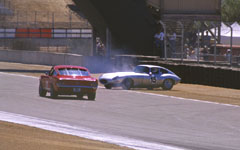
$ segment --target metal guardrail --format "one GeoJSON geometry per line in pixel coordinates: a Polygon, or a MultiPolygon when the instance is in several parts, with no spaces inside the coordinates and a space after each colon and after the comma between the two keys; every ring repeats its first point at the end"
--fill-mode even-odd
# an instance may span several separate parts
{"type": "Polygon", "coordinates": [[[5,39],[24,38],[64,38],[69,39],[74,38],[79,39],[88,38],[92,38],[92,29],[83,29],[85,28],[79,29],[61,29],[43,28],[24,28],[8,29],[0,28],[0,39],[5,39]]]}

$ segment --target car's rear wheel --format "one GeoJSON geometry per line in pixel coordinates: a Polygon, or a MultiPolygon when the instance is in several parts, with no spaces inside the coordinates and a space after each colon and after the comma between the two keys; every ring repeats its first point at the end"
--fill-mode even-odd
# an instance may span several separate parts
{"type": "Polygon", "coordinates": [[[50,97],[54,99],[58,97],[58,94],[53,87],[52,85],[50,93],[50,97]]]}
{"type": "Polygon", "coordinates": [[[173,87],[174,83],[172,79],[165,79],[163,83],[162,89],[163,88],[165,90],[171,90],[173,87]]]}
{"type": "Polygon", "coordinates": [[[109,85],[104,85],[106,89],[112,89],[112,85],[111,85],[107,84],[109,85]]]}
{"type": "Polygon", "coordinates": [[[39,85],[39,96],[44,97],[46,96],[47,91],[43,89],[41,82],[39,85]]]}
{"type": "Polygon", "coordinates": [[[95,100],[96,96],[96,93],[89,93],[88,95],[88,99],[91,100],[95,100]]]}
{"type": "Polygon", "coordinates": [[[133,83],[132,79],[128,79],[130,78],[126,79],[125,79],[122,84],[123,89],[128,90],[130,90],[132,87],[133,83]]]}

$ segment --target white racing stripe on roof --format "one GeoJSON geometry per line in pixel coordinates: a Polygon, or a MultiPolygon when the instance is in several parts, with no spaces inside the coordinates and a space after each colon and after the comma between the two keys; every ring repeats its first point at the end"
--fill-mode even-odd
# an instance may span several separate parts
{"type": "Polygon", "coordinates": [[[26,125],[32,127],[36,127],[38,128],[56,132],[61,133],[77,136],[89,139],[96,140],[109,143],[115,144],[117,145],[135,149],[142,150],[187,150],[185,149],[184,149],[167,145],[158,143],[144,142],[146,141],[137,140],[125,137],[110,135],[102,133],[101,132],[86,128],[76,126],[72,126],[68,124],[54,121],[37,118],[18,114],[16,114],[5,112],[0,111],[0,116],[1,116],[0,120],[4,121],[9,122],[26,125]]]}

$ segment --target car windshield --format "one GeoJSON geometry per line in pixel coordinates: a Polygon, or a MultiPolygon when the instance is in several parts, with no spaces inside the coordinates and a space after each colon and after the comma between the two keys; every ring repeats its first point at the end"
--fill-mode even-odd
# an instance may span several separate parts
{"type": "Polygon", "coordinates": [[[144,73],[149,74],[149,70],[150,71],[148,67],[142,66],[137,66],[134,70],[134,72],[139,73],[144,73]]]}
{"type": "Polygon", "coordinates": [[[63,68],[59,69],[59,71],[60,75],[75,76],[89,76],[89,74],[87,70],[76,68],[63,68]]]}

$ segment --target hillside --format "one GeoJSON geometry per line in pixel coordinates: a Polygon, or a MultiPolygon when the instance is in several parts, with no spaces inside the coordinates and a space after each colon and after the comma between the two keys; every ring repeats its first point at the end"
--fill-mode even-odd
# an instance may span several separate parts
{"type": "Polygon", "coordinates": [[[36,0],[11,0],[11,4],[14,9],[20,11],[28,11],[49,12],[53,12],[66,13],[70,10],[69,9],[67,6],[70,4],[72,4],[72,1],[70,0],[36,0]]]}
{"type": "Polygon", "coordinates": [[[82,17],[79,16],[72,12],[69,6],[73,4],[72,0],[57,0],[59,1],[53,0],[11,0],[10,3],[10,9],[14,12],[13,15],[7,16],[7,17],[6,21],[11,23],[8,24],[13,27],[13,22],[18,25],[14,25],[16,26],[27,27],[31,27],[33,24],[37,27],[51,27],[54,25],[58,27],[63,28],[71,26],[78,28],[79,27],[89,27],[87,20],[82,17]]]}

